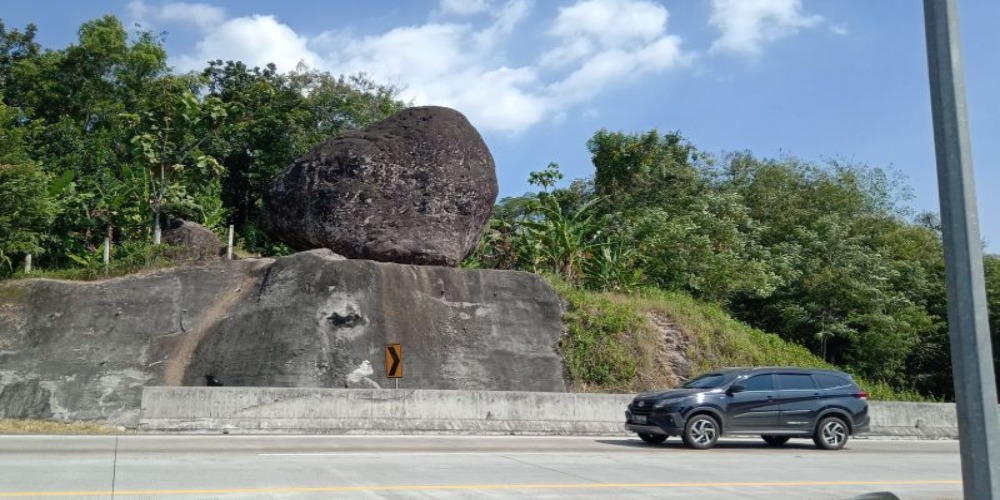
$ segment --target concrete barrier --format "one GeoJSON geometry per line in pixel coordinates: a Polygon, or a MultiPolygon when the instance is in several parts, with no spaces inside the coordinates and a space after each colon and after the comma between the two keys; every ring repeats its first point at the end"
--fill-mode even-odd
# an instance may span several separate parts
{"type": "Polygon", "coordinates": [[[206,431],[237,430],[243,432],[362,433],[467,433],[500,434],[614,434],[623,432],[624,409],[632,395],[584,394],[544,392],[342,389],[300,388],[189,387],[146,387],[143,392],[139,428],[150,431],[206,431]]]}
{"type": "MultiPolygon", "coordinates": [[[[391,433],[398,434],[463,434],[624,435],[624,409],[634,395],[533,392],[424,390],[216,387],[147,387],[143,390],[139,430],[171,432],[308,433],[359,434],[391,433]]],[[[872,423],[870,435],[921,438],[958,438],[954,404],[931,403],[872,402],[870,408],[872,423]]]]}
{"type": "Polygon", "coordinates": [[[920,403],[900,402],[870,401],[871,435],[878,436],[910,437],[925,438],[947,438],[958,439],[957,415],[954,403],[920,403]]]}

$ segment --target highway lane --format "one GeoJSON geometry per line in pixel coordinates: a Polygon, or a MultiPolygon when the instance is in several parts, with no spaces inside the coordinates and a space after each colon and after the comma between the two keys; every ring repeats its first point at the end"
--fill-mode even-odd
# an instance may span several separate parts
{"type": "Polygon", "coordinates": [[[851,440],[847,449],[836,452],[817,450],[809,440],[793,441],[781,448],[772,448],[755,439],[726,439],[711,451],[687,450],[675,438],[660,446],[649,446],[634,438],[613,437],[349,436],[172,436],[126,435],[116,436],[0,436],[0,498],[113,498],[149,498],[301,499],[308,498],[674,498],[846,498],[877,491],[891,491],[903,498],[961,498],[959,444],[954,441],[851,440]]]}

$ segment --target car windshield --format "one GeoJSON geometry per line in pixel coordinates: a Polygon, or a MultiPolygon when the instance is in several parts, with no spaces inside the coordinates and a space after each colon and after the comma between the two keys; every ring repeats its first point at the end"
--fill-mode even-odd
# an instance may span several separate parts
{"type": "Polygon", "coordinates": [[[718,388],[730,379],[732,376],[722,373],[708,373],[700,376],[683,384],[682,387],[685,388],[701,389],[710,388],[718,388]]]}

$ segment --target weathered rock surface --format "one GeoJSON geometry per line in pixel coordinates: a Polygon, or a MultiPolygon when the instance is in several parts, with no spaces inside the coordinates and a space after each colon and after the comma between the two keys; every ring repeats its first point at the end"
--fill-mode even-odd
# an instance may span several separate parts
{"type": "Polygon", "coordinates": [[[273,182],[265,198],[265,228],[271,235],[298,250],[328,248],[347,257],[410,264],[455,266],[473,250],[489,217],[498,192],[494,161],[481,136],[461,113],[444,107],[417,107],[404,110],[378,123],[331,138],[291,165],[273,182]]]}
{"type": "Polygon", "coordinates": [[[210,230],[196,223],[180,219],[174,219],[163,232],[163,242],[178,249],[169,256],[174,260],[180,262],[205,261],[220,260],[222,253],[223,247],[217,236],[210,230]]]}
{"type": "Polygon", "coordinates": [[[101,419],[128,425],[136,422],[143,385],[205,385],[205,375],[217,376],[225,386],[316,387],[393,387],[384,374],[384,344],[399,342],[404,349],[402,388],[565,391],[561,358],[554,349],[562,333],[559,298],[539,277],[528,273],[503,271],[473,271],[342,259],[328,250],[315,250],[277,259],[222,261],[97,282],[73,282],[42,279],[0,282],[0,416],[80,420],[101,419]],[[347,377],[368,361],[374,372],[350,384],[347,377]]]}

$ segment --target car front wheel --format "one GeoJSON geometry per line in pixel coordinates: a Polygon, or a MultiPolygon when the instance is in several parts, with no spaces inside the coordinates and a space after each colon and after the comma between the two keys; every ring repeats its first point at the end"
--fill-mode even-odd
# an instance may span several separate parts
{"type": "Polygon", "coordinates": [[[762,435],[762,439],[769,445],[774,446],[781,446],[788,442],[790,438],[787,436],[762,435]]]}
{"type": "Polygon", "coordinates": [[[682,438],[685,445],[691,448],[698,449],[707,449],[714,446],[719,436],[720,430],[719,424],[714,418],[708,415],[702,414],[694,416],[687,421],[682,438]]]}
{"type": "Polygon", "coordinates": [[[847,424],[840,417],[826,417],[821,420],[817,426],[813,438],[815,444],[820,448],[830,450],[838,450],[844,447],[849,438],[849,430],[847,424]]]}
{"type": "Polygon", "coordinates": [[[640,439],[647,443],[652,444],[659,444],[664,442],[668,437],[667,435],[660,435],[645,433],[637,433],[640,439]]]}

